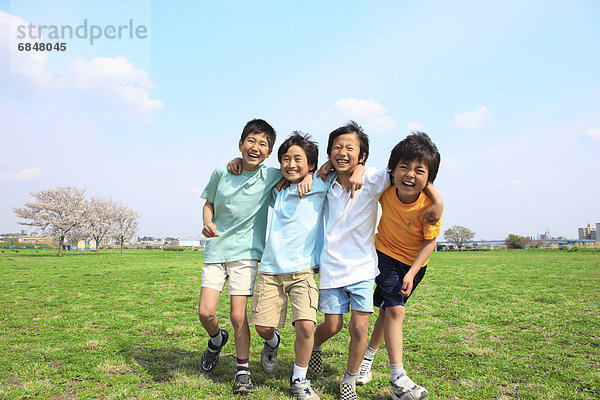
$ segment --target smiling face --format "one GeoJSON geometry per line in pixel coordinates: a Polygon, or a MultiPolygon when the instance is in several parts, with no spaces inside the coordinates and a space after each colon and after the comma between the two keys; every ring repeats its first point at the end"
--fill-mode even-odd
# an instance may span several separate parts
{"type": "Polygon", "coordinates": [[[329,159],[339,176],[350,176],[359,162],[363,161],[365,157],[364,156],[360,157],[360,141],[356,133],[348,133],[347,134],[343,134],[335,138],[332,144],[329,159]]]}
{"type": "Polygon", "coordinates": [[[309,165],[305,151],[299,145],[292,145],[281,157],[281,170],[284,177],[293,184],[299,183],[307,175],[309,171],[313,169],[315,165],[309,165]]]}
{"type": "Polygon", "coordinates": [[[396,167],[392,173],[397,196],[402,203],[409,204],[413,203],[418,199],[420,192],[424,189],[428,182],[429,171],[427,165],[422,161],[416,159],[408,162],[401,159],[397,164],[396,167]]]}
{"type": "Polygon", "coordinates": [[[240,151],[242,154],[242,159],[243,169],[249,171],[256,171],[260,165],[271,153],[267,137],[265,133],[249,133],[242,143],[240,140],[239,147],[240,151]]]}

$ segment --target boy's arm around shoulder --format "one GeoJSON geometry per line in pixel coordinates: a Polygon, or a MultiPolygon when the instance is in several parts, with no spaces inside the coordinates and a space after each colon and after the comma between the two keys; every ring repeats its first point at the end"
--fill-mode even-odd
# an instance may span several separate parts
{"type": "Polygon", "coordinates": [[[409,296],[412,291],[414,278],[417,273],[421,269],[432,253],[435,248],[436,238],[424,240],[423,244],[409,271],[405,275],[400,293],[403,296],[409,296]]]}
{"type": "Polygon", "coordinates": [[[424,189],[424,191],[432,201],[431,205],[425,213],[423,217],[424,221],[430,225],[434,225],[438,222],[442,215],[443,211],[443,201],[441,197],[437,191],[431,183],[428,183],[424,189]]]}

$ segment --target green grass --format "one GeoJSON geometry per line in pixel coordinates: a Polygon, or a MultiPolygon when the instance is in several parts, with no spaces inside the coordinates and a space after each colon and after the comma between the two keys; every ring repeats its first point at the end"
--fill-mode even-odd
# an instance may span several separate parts
{"type": "MultiPolygon", "coordinates": [[[[208,375],[198,367],[208,337],[196,318],[203,252],[128,251],[124,254],[104,249],[99,255],[73,252],[61,258],[31,250],[0,253],[0,398],[143,398],[232,398],[231,387],[235,363],[233,340],[225,346],[218,368],[208,375]]],[[[426,277],[409,303],[405,325],[405,366],[411,377],[429,390],[433,399],[600,399],[600,252],[544,250],[516,251],[498,250],[483,253],[434,253],[426,277]]],[[[278,370],[270,376],[260,371],[261,340],[252,328],[251,367],[257,391],[248,398],[263,399],[285,398],[293,362],[293,329],[285,326],[278,370]]],[[[321,399],[337,399],[338,382],[344,371],[349,337],[346,330],[324,345],[325,376],[309,377],[321,399]]],[[[374,381],[357,390],[360,398],[389,399],[387,355],[382,347],[374,362],[374,381]]],[[[223,296],[217,313],[223,326],[230,331],[227,296],[223,296]]]]}

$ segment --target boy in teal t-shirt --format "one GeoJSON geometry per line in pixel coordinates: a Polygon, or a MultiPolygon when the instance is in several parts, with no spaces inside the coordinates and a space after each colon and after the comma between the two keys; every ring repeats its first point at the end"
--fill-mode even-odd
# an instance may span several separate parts
{"type": "Polygon", "coordinates": [[[202,273],[201,290],[198,310],[200,321],[210,337],[206,351],[202,355],[201,366],[204,371],[212,371],[218,362],[220,352],[228,339],[228,331],[219,328],[216,312],[220,292],[227,280],[230,299],[230,319],[234,330],[237,361],[237,369],[233,389],[234,393],[252,392],[254,388],[249,371],[249,356],[250,334],[246,310],[248,296],[252,295],[258,264],[264,250],[268,207],[272,188],[282,177],[279,169],[267,167],[261,164],[272,152],[276,136],[274,129],[266,122],[257,118],[247,123],[243,130],[238,146],[242,156],[242,173],[238,175],[228,173],[225,166],[216,168],[201,196],[207,200],[203,208],[203,235],[207,237],[202,273]]]}

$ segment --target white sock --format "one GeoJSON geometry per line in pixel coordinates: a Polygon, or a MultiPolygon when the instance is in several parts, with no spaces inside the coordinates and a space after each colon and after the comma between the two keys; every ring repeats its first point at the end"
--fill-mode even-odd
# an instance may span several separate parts
{"type": "Polygon", "coordinates": [[[369,346],[368,345],[364,356],[364,360],[368,360],[371,362],[372,362],[378,349],[376,348],[374,349],[369,346]]]}
{"type": "Polygon", "coordinates": [[[215,337],[212,337],[211,335],[210,339],[211,343],[215,346],[221,346],[223,339],[223,338],[220,328],[219,331],[215,337]]]}
{"type": "Polygon", "coordinates": [[[308,367],[301,367],[294,363],[293,374],[291,380],[293,382],[296,380],[302,381],[306,380],[306,376],[308,367]]]}
{"type": "Polygon", "coordinates": [[[347,369],[342,379],[342,383],[350,383],[354,385],[355,385],[356,377],[357,377],[357,373],[350,373],[347,369]]]}
{"type": "Polygon", "coordinates": [[[394,382],[401,376],[406,374],[406,372],[403,367],[403,363],[398,363],[396,364],[391,364],[390,381],[394,382]]]}
{"type": "Polygon", "coordinates": [[[275,328],[273,336],[271,339],[264,341],[273,349],[279,346],[280,338],[278,331],[275,328]]]}
{"type": "Polygon", "coordinates": [[[320,345],[314,344],[313,349],[313,351],[322,351],[322,344],[320,345]]]}

